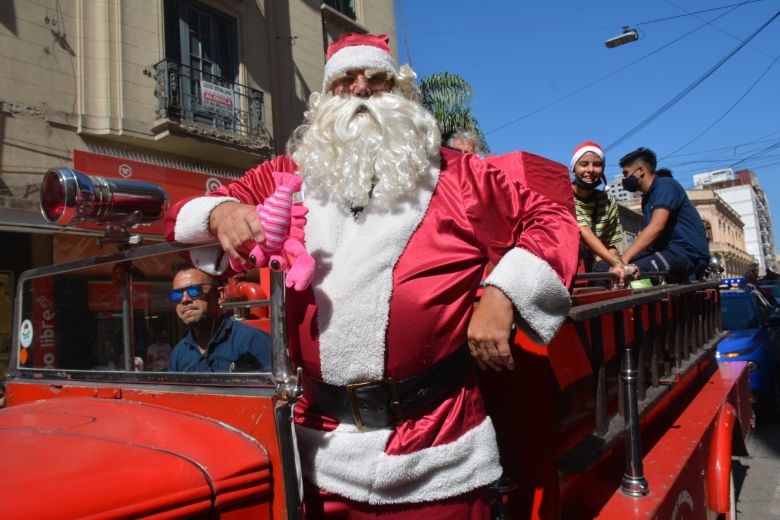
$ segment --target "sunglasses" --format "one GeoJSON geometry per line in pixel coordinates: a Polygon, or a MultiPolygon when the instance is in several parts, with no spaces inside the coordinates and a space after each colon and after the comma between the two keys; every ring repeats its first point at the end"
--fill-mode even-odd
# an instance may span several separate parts
{"type": "Polygon", "coordinates": [[[203,283],[201,284],[193,284],[183,288],[178,289],[174,289],[169,292],[168,297],[171,302],[178,303],[182,301],[185,291],[189,297],[193,299],[200,297],[204,295],[204,286],[211,286],[216,285],[211,283],[203,283]]]}

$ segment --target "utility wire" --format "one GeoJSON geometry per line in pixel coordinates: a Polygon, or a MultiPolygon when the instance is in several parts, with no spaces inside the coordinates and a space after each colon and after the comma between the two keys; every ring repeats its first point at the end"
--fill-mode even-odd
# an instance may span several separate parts
{"type": "Polygon", "coordinates": [[[706,72],[654,113],[605,148],[605,151],[609,151],[637,133],[662,114],[681,100],[710,76],[727,61],[732,57],[765,28],[780,15],[780,11],[778,11],[735,48],[706,72]]]}
{"type": "Polygon", "coordinates": [[[738,99],[719,117],[699,134],[689,141],[672,152],[658,160],[663,160],[673,156],[677,153],[696,141],[704,135],[715,126],[731,112],[752,90],[766,75],[769,71],[777,62],[780,57],[779,55],[768,65],[760,75],[738,99]]]}
{"type": "Polygon", "coordinates": [[[690,158],[682,160],[667,162],[665,164],[675,167],[704,164],[709,163],[731,163],[745,159],[758,157],[770,150],[780,143],[780,139],[773,141],[770,145],[761,149],[753,148],[745,150],[739,153],[715,155],[711,154],[700,158],[690,158]]]}
{"type": "Polygon", "coordinates": [[[738,144],[696,151],[677,155],[677,157],[683,157],[708,153],[724,150],[734,150],[735,154],[738,148],[769,141],[776,141],[780,138],[764,139],[774,134],[780,133],[780,130],[775,130],[749,141],[738,144]]]}
{"type": "Polygon", "coordinates": [[[710,12],[725,9],[732,7],[737,7],[749,4],[765,1],[766,0],[752,0],[739,3],[692,12],[688,12],[685,14],[670,16],[653,20],[632,24],[631,27],[633,27],[655,23],[693,15],[710,12]]]}
{"type": "MultiPolygon", "coordinates": [[[[485,136],[494,133],[568,99],[598,84],[667,48],[707,26],[707,22],[676,38],[628,64],[617,69],[583,86],[567,94],[503,124],[485,133],[485,136]]],[[[725,16],[736,10],[739,6],[736,6],[715,18],[716,20],[725,16]]]]}
{"type": "Polygon", "coordinates": [[[738,161],[731,164],[730,166],[733,168],[738,165],[743,163],[751,159],[759,158],[763,157],[765,153],[780,147],[780,141],[763,149],[756,154],[742,159],[738,161]]]}
{"type": "MultiPolygon", "coordinates": [[[[711,27],[737,41],[741,41],[742,37],[733,34],[717,26],[710,22],[707,22],[711,27]]],[[[706,21],[701,17],[694,15],[697,13],[691,13],[682,7],[676,4],[670,0],[664,0],[669,4],[682,11],[690,14],[694,16],[697,20],[706,21]]],[[[752,49],[765,55],[770,59],[774,59],[774,56],[767,52],[753,45],[747,45],[752,49]]]]}
{"type": "MultiPolygon", "coordinates": [[[[505,33],[557,32],[588,31],[611,29],[615,27],[610,25],[596,26],[571,26],[541,27],[537,25],[532,27],[514,27],[510,29],[504,28],[457,29],[442,31],[415,31],[408,33],[415,36],[422,35],[427,36],[438,35],[436,36],[455,34],[490,33],[490,34],[505,33]]],[[[767,0],[751,0],[743,2],[682,14],[631,24],[627,26],[631,27],[635,27],[674,19],[689,16],[693,16],[697,14],[711,12],[765,1],[767,0]]]]}

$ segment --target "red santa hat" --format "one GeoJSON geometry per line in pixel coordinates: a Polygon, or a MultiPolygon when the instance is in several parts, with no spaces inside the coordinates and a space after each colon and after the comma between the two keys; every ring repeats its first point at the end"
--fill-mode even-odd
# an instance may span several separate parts
{"type": "Polygon", "coordinates": [[[605,160],[605,154],[602,148],[598,144],[588,141],[586,141],[576,147],[573,153],[570,164],[571,168],[571,171],[573,171],[575,165],[584,154],[588,152],[591,152],[595,154],[603,161],[605,160]]]}
{"type": "Polygon", "coordinates": [[[328,48],[327,55],[328,59],[325,67],[323,85],[323,93],[334,79],[350,70],[359,69],[376,69],[386,71],[390,77],[395,77],[398,73],[398,68],[388,45],[389,39],[388,35],[375,35],[349,33],[341,35],[338,41],[331,44],[328,48]]]}
{"type": "MultiPolygon", "coordinates": [[[[574,170],[574,166],[585,153],[590,152],[596,154],[603,162],[605,159],[605,154],[602,148],[597,143],[586,141],[576,147],[572,156],[570,165],[572,173],[574,170]]],[[[601,177],[605,185],[607,181],[605,172],[603,172],[601,177]]]]}

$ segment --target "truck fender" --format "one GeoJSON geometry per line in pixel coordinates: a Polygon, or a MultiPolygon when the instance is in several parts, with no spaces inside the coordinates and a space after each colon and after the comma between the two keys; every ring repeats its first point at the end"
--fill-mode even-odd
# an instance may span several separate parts
{"type": "Polygon", "coordinates": [[[719,411],[716,419],[713,433],[710,442],[710,447],[707,468],[707,493],[708,505],[710,509],[719,513],[729,513],[732,446],[732,437],[737,422],[736,409],[727,401],[719,411]]]}

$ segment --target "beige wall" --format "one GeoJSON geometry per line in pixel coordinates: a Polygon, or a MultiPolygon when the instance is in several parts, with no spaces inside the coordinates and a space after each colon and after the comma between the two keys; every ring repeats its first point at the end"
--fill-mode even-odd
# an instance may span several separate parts
{"type": "Polygon", "coordinates": [[[41,175],[52,166],[71,166],[74,149],[232,178],[266,159],[283,152],[289,135],[301,123],[309,95],[321,89],[326,42],[340,32],[389,33],[392,48],[396,50],[393,0],[356,0],[357,21],[311,0],[201,0],[199,4],[235,21],[238,69],[235,82],[263,93],[264,134],[250,137],[174,119],[158,108],[156,64],[165,58],[165,0],[0,0],[0,230],[53,232],[44,226],[36,209],[41,175]]]}
{"type": "Polygon", "coordinates": [[[687,190],[688,197],[709,229],[710,237],[710,252],[719,256],[726,270],[724,276],[741,276],[749,266],[753,259],[746,251],[743,224],[738,214],[718,195],[712,190],[687,190]]]}
{"type": "Polygon", "coordinates": [[[0,178],[8,188],[0,191],[0,196],[34,199],[41,173],[53,165],[69,165],[73,149],[111,151],[116,154],[131,153],[195,170],[232,176],[283,150],[289,134],[301,121],[308,95],[321,88],[325,52],[324,19],[342,31],[388,33],[395,40],[394,8],[392,0],[356,0],[357,21],[353,21],[325,7],[316,0],[269,0],[261,1],[205,0],[199,3],[236,20],[239,69],[237,82],[263,92],[266,135],[253,141],[168,121],[159,115],[154,65],[165,57],[164,0],[59,0],[51,3],[38,0],[0,1],[0,178]]]}

